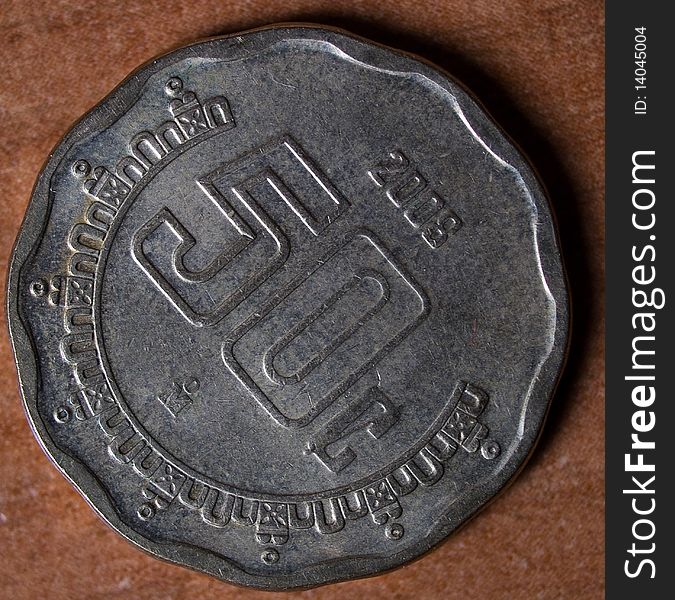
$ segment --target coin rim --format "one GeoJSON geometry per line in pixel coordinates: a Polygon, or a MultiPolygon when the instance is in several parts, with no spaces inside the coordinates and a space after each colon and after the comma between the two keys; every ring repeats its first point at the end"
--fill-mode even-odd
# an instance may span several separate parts
{"type": "Polygon", "coordinates": [[[472,518],[501,493],[522,469],[539,439],[552,397],[563,370],[570,342],[570,312],[567,279],[562,260],[554,212],[537,172],[518,146],[501,128],[471,92],[453,76],[424,58],[364,38],[338,28],[308,23],[282,23],[200,40],[169,51],[141,65],[73,125],[51,152],[37,179],[9,261],[6,294],[8,325],[24,409],[34,435],[43,450],[61,472],[105,522],[128,540],[156,557],[206,573],[235,584],[267,590],[297,589],[378,574],[419,558],[472,518]],[[352,57],[367,57],[363,62],[384,69],[409,64],[409,71],[422,74],[456,97],[469,122],[503,137],[502,144],[513,148],[508,161],[521,175],[539,213],[536,242],[542,265],[542,272],[556,304],[554,345],[542,366],[526,405],[524,434],[508,464],[479,489],[471,488],[460,498],[462,517],[458,524],[455,505],[437,518],[431,534],[399,552],[385,556],[344,557],[309,566],[292,574],[260,575],[249,573],[234,560],[185,543],[155,541],[143,536],[122,521],[104,487],[86,466],[57,447],[49,435],[37,408],[39,395],[37,353],[26,330],[18,303],[20,270],[35,252],[49,217],[51,205],[49,182],[64,154],[80,139],[116,117],[103,118],[102,105],[112,103],[121,107],[115,114],[127,109],[153,72],[193,55],[198,45],[204,56],[222,57],[221,41],[233,39],[260,48],[284,39],[289,34],[332,43],[352,57]]]}

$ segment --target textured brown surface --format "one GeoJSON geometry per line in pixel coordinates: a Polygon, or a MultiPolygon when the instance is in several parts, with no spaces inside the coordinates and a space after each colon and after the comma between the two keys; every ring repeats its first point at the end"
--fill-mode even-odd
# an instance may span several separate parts
{"type": "MultiPolygon", "coordinates": [[[[198,38],[281,21],[308,21],[337,26],[432,59],[465,82],[531,158],[548,186],[559,222],[575,306],[574,336],[569,363],[538,450],[518,480],[476,519],[433,552],[410,565],[386,575],[295,594],[307,598],[487,598],[491,600],[531,598],[599,598],[603,595],[604,410],[602,282],[603,272],[603,10],[601,1],[523,0],[506,2],[465,0],[433,2],[365,0],[357,1],[156,1],[124,2],[3,1],[0,6],[0,119],[0,279],[5,280],[8,257],[37,173],[50,150],[74,120],[98,101],[131,70],[154,55],[198,38]]],[[[3,313],[0,340],[0,598],[124,598],[145,599],[290,597],[294,594],[270,594],[240,589],[149,557],[106,527],[50,464],[33,439],[21,407],[3,313]]]]}

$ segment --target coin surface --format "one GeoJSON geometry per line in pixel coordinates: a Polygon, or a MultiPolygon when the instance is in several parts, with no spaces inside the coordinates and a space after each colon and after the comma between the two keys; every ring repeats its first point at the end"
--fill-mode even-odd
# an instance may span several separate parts
{"type": "Polygon", "coordinates": [[[8,288],[9,321],[25,407],[35,433],[50,458],[111,526],[150,553],[235,583],[269,589],[304,587],[377,573],[418,557],[470,518],[502,489],[523,464],[537,440],[565,355],[568,330],[567,296],[555,228],[544,192],[527,162],[463,88],[438,69],[418,59],[335,30],[309,26],[280,26],[209,40],[176,50],[141,67],[73,127],[53,152],[38,179],[12,258],[8,288]]]}

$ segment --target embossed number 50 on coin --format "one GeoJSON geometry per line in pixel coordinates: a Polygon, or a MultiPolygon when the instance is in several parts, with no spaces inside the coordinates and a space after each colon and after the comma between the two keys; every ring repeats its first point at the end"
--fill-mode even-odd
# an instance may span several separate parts
{"type": "Polygon", "coordinates": [[[167,54],[135,72],[65,136],[40,175],[13,255],[9,284],[9,318],[24,400],[35,431],[47,453],[116,530],[154,554],[236,583],[271,589],[313,585],[376,573],[410,560],[440,541],[487,503],[522,465],[538,436],[564,355],[567,333],[567,300],[555,231],[546,199],[530,167],[462,88],[429,64],[339,32],[310,27],[282,27],[207,41],[167,54]]]}

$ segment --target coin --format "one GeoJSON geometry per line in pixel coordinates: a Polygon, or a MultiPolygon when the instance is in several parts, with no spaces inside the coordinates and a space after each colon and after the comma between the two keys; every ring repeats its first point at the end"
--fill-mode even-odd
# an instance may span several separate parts
{"type": "Polygon", "coordinates": [[[528,162],[460,85],[426,62],[339,31],[311,26],[282,26],[204,41],[172,52],[141,67],[76,124],[55,149],[39,177],[12,257],[8,290],[9,321],[24,402],[35,434],[49,456],[112,528],[157,556],[238,584],[267,589],[305,587],[378,573],[419,556],[469,519],[497,494],[523,465],[538,437],[565,356],[568,328],[567,295],[555,229],[546,197],[528,162]]]}

